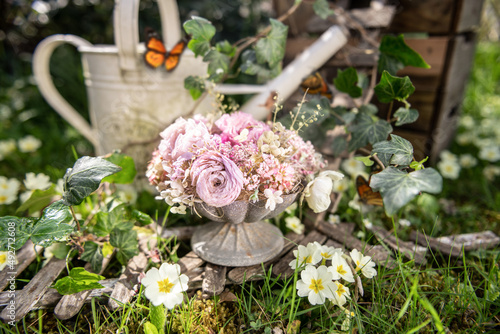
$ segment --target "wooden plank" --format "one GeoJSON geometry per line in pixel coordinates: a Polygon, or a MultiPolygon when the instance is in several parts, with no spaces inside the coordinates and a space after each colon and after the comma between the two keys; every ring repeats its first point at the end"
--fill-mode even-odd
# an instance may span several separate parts
{"type": "Polygon", "coordinates": [[[161,236],[162,238],[166,238],[167,239],[174,236],[179,240],[186,241],[186,240],[190,240],[196,228],[195,226],[183,226],[181,227],[174,227],[166,228],[162,229],[161,236]]]}
{"type": "Polygon", "coordinates": [[[454,26],[454,32],[462,33],[475,30],[479,26],[481,18],[483,5],[484,5],[484,0],[460,0],[459,12],[456,16],[456,20],[454,26]]]}
{"type": "Polygon", "coordinates": [[[435,251],[439,251],[445,255],[455,257],[460,257],[462,254],[461,249],[458,245],[452,244],[450,248],[450,244],[440,242],[437,238],[431,237],[421,232],[417,231],[411,231],[409,237],[410,240],[417,242],[420,246],[428,247],[435,251]]]}
{"type": "MultiPolygon", "coordinates": [[[[66,320],[76,315],[84,304],[86,300],[90,294],[92,290],[87,290],[68,295],[63,296],[57,305],[54,310],[54,314],[58,319],[62,320],[66,320]]],[[[103,259],[102,266],[99,275],[103,272],[109,263],[113,255],[112,253],[103,259]]],[[[89,272],[93,272],[91,268],[91,264],[87,263],[84,268],[89,272]]]]}
{"type": "Polygon", "coordinates": [[[202,294],[203,298],[209,298],[220,294],[224,289],[226,280],[226,276],[227,266],[221,266],[210,263],[207,263],[205,270],[205,277],[202,284],[202,294]]]}
{"type": "Polygon", "coordinates": [[[24,271],[32,261],[36,258],[37,254],[41,254],[43,247],[38,246],[34,246],[31,240],[29,240],[16,252],[16,256],[18,263],[13,270],[6,268],[0,272],[0,291],[2,290],[10,284],[11,278],[16,277],[24,271]]]}
{"type": "MultiPolygon", "coordinates": [[[[283,278],[288,277],[294,273],[294,270],[290,268],[289,264],[295,257],[292,249],[284,256],[273,266],[272,271],[273,275],[278,276],[279,274],[283,278]]],[[[312,230],[300,243],[300,245],[306,246],[308,243],[316,241],[321,244],[325,242],[327,238],[326,236],[315,230],[312,230]]],[[[294,250],[298,248],[294,247],[294,250]]]]}
{"type": "Polygon", "coordinates": [[[144,253],[140,253],[131,259],[130,259],[124,271],[120,276],[118,281],[112,293],[108,302],[108,306],[113,310],[115,310],[120,307],[124,304],[128,303],[135,294],[134,285],[138,283],[138,277],[144,270],[148,264],[148,260],[144,253]]]}
{"type": "Polygon", "coordinates": [[[238,267],[230,270],[227,276],[230,281],[236,284],[241,284],[245,281],[249,281],[254,280],[261,277],[270,266],[278,261],[294,247],[298,243],[304,238],[304,234],[298,234],[290,232],[285,235],[285,240],[284,247],[280,254],[276,258],[271,260],[264,263],[264,269],[262,264],[258,264],[253,266],[245,267],[238,267]]]}
{"type": "Polygon", "coordinates": [[[205,261],[199,257],[192,251],[190,251],[190,252],[181,258],[179,259],[178,264],[180,265],[182,274],[202,265],[205,261]]]}
{"type": "Polygon", "coordinates": [[[394,235],[386,230],[382,227],[378,226],[374,226],[370,229],[375,235],[380,242],[384,242],[389,246],[396,251],[400,252],[409,259],[414,260],[418,264],[423,264],[427,263],[425,256],[427,252],[427,248],[417,245],[414,243],[401,240],[402,239],[397,240],[394,235]]]}
{"type": "Polygon", "coordinates": [[[3,322],[17,321],[23,318],[40,299],[52,283],[59,275],[64,268],[66,263],[65,259],[59,260],[61,259],[52,258],[30,281],[14,298],[9,301],[10,304],[0,314],[0,320],[5,321],[3,322]],[[13,305],[15,311],[14,314],[11,313],[12,309],[9,309],[10,305],[13,305]]]}
{"type": "Polygon", "coordinates": [[[456,0],[422,0],[418,1],[410,0],[400,0],[393,20],[388,30],[395,33],[418,32],[424,32],[432,34],[447,34],[451,32],[451,28],[453,21],[453,17],[456,0]]]}
{"type": "Polygon", "coordinates": [[[436,238],[438,242],[446,244],[450,247],[456,247],[468,251],[480,249],[486,249],[493,248],[500,245],[500,237],[491,231],[481,231],[483,232],[460,234],[452,236],[447,236],[436,238]]]}

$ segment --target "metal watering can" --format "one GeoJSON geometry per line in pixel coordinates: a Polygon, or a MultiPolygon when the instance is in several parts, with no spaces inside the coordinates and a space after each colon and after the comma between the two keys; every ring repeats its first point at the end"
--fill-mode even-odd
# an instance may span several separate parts
{"type": "MultiPolygon", "coordinates": [[[[134,158],[138,172],[138,178],[144,178],[147,163],[151,158],[151,154],[159,140],[158,134],[177,118],[193,111],[202,111],[208,108],[210,102],[206,99],[199,105],[190,97],[189,93],[184,87],[184,79],[188,76],[205,76],[207,69],[201,58],[196,58],[189,48],[185,50],[176,69],[169,73],[163,68],[154,70],[145,66],[143,59],[144,45],[139,43],[138,21],[139,7],[139,0],[116,0],[113,17],[115,45],[93,45],[80,37],[72,35],[53,35],[43,40],[36,48],[33,59],[33,69],[35,78],[42,95],[55,110],[93,144],[98,155],[105,154],[117,149],[134,158]],[[64,43],[74,45],[82,55],[83,73],[89,101],[90,124],[62,97],[53,84],[49,69],[49,60],[54,49],[64,43]]],[[[159,0],[158,4],[162,25],[162,36],[166,47],[169,51],[181,38],[181,27],[176,0],[159,0]]]]}

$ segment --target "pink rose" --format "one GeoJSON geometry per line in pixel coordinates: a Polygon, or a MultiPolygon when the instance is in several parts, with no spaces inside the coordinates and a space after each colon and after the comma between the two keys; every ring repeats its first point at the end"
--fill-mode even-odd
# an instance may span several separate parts
{"type": "Polygon", "coordinates": [[[241,131],[246,128],[250,129],[254,127],[262,127],[265,123],[255,120],[252,115],[242,112],[234,112],[234,113],[222,115],[214,124],[226,135],[231,139],[240,134],[241,131]]]}
{"type": "Polygon", "coordinates": [[[217,207],[221,207],[229,204],[237,199],[242,189],[244,178],[242,173],[235,163],[223,155],[218,152],[206,152],[197,158],[191,166],[192,185],[196,187],[196,192],[200,198],[209,205],[217,207]]]}
{"type": "Polygon", "coordinates": [[[161,156],[167,162],[172,162],[181,157],[187,160],[191,159],[196,153],[197,149],[204,147],[206,143],[210,140],[210,135],[209,130],[205,124],[205,120],[201,117],[186,120],[181,117],[163,131],[160,135],[163,138],[158,148],[161,156]]]}

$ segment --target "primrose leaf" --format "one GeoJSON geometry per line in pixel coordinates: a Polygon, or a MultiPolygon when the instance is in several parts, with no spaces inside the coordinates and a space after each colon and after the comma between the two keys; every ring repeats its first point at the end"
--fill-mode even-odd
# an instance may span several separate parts
{"type": "Polygon", "coordinates": [[[158,329],[150,322],[146,322],[144,325],[144,333],[147,334],[159,334],[158,331],[158,329]]]}
{"type": "Polygon", "coordinates": [[[103,255],[101,247],[97,244],[91,241],[87,241],[84,246],[84,251],[81,255],[80,257],[82,260],[87,262],[91,264],[92,270],[95,272],[100,272],[102,267],[103,257],[103,255]]]}
{"type": "Polygon", "coordinates": [[[31,231],[33,227],[33,225],[38,219],[34,218],[30,218],[11,216],[0,217],[0,251],[8,251],[13,249],[18,250],[29,240],[31,231]],[[14,243],[9,243],[9,238],[15,238],[14,243]],[[11,249],[8,249],[10,245],[11,249]]]}
{"type": "Polygon", "coordinates": [[[401,35],[395,36],[387,35],[383,36],[379,49],[381,53],[395,58],[401,62],[405,66],[411,66],[423,68],[430,68],[430,66],[417,52],[412,49],[405,43],[403,34],[399,34],[401,35]]]}
{"type": "Polygon", "coordinates": [[[394,114],[394,116],[398,119],[394,125],[398,126],[415,122],[418,118],[419,116],[419,112],[415,109],[410,109],[402,107],[400,107],[394,114]]]}
{"type": "Polygon", "coordinates": [[[80,267],[76,267],[71,269],[69,276],[59,279],[53,287],[62,295],[68,295],[87,290],[97,289],[104,288],[98,281],[102,280],[106,277],[88,272],[84,268],[80,267]]]}
{"type": "Polygon", "coordinates": [[[440,192],[442,188],[442,177],[434,168],[428,168],[407,173],[394,167],[388,167],[380,172],[371,176],[370,185],[374,191],[379,191],[383,197],[384,207],[387,215],[391,216],[410,201],[421,192],[426,192],[435,194],[440,192]]]}
{"type": "Polygon", "coordinates": [[[275,19],[270,19],[271,29],[268,35],[264,38],[260,39],[257,43],[255,48],[257,60],[260,64],[268,63],[271,68],[277,65],[281,62],[285,54],[285,49],[288,30],[287,26],[275,19]]]}
{"type": "Polygon", "coordinates": [[[383,141],[373,144],[372,154],[389,154],[392,156],[389,161],[390,164],[402,166],[408,166],[412,162],[413,158],[413,147],[411,143],[407,140],[397,135],[391,134],[391,141],[383,141]]]}
{"type": "Polygon", "coordinates": [[[390,75],[386,70],[382,74],[379,84],[376,85],[374,89],[377,96],[380,102],[384,103],[388,103],[394,100],[404,101],[415,91],[415,87],[412,85],[411,81],[408,76],[403,78],[397,77],[390,75]]]}
{"type": "Polygon", "coordinates": [[[116,254],[117,258],[122,265],[126,265],[129,259],[138,254],[138,246],[137,235],[136,231],[132,230],[122,230],[116,227],[110,234],[110,238],[109,243],[114,247],[118,249],[116,254]]]}
{"type": "Polygon", "coordinates": [[[186,21],[183,25],[185,31],[192,37],[188,43],[188,48],[194,52],[195,56],[203,56],[209,51],[211,47],[210,42],[215,34],[216,30],[210,21],[200,17],[193,16],[191,20],[186,21]]]}
{"type": "Polygon", "coordinates": [[[357,98],[362,95],[362,89],[357,86],[358,78],[357,72],[352,66],[343,71],[339,69],[337,72],[337,76],[334,80],[334,84],[337,89],[342,92],[349,94],[350,97],[357,98]]]}
{"type": "Polygon", "coordinates": [[[335,13],[331,8],[330,10],[329,4],[327,0],[316,0],[313,5],[313,9],[316,15],[318,15],[321,19],[326,20],[328,16],[332,15],[335,13]]]}
{"type": "Polygon", "coordinates": [[[124,154],[114,153],[110,156],[104,159],[122,168],[120,172],[111,175],[104,178],[101,182],[106,182],[118,184],[128,184],[133,182],[137,172],[133,158],[124,154]]]}
{"type": "Polygon", "coordinates": [[[27,210],[29,214],[40,211],[41,210],[51,203],[55,195],[58,195],[58,193],[55,189],[56,185],[52,184],[48,189],[42,190],[38,189],[33,192],[27,201],[22,204],[16,211],[16,214],[22,213],[27,210]]]}
{"type": "Polygon", "coordinates": [[[379,119],[375,117],[370,116],[366,114],[358,114],[355,123],[348,126],[348,130],[352,133],[352,138],[349,144],[349,151],[350,151],[363,147],[369,143],[373,144],[380,141],[386,140],[387,136],[392,132],[392,127],[387,121],[379,119]]]}
{"type": "Polygon", "coordinates": [[[197,100],[202,94],[205,90],[205,84],[204,79],[198,76],[188,76],[184,81],[184,88],[188,90],[193,100],[197,100]]]}
{"type": "Polygon", "coordinates": [[[90,157],[86,156],[77,160],[72,168],[68,168],[63,178],[64,184],[63,203],[68,206],[80,204],[85,198],[98,188],[102,179],[115,173],[119,172],[121,168],[108,161],[98,157],[90,157]]]}
{"type": "Polygon", "coordinates": [[[229,68],[230,58],[226,55],[214,49],[212,49],[206,53],[202,61],[208,62],[208,73],[210,74],[209,79],[215,81],[220,81],[224,75],[228,72],[229,68]]]}

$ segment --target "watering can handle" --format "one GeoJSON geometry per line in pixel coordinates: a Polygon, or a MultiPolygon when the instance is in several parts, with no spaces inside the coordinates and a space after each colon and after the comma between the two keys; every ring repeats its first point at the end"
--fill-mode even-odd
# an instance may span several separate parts
{"type": "Polygon", "coordinates": [[[33,71],[39,90],[47,102],[65,119],[83,135],[88,140],[96,147],[98,146],[98,141],[94,131],[86,120],[62,97],[54,85],[50,73],[50,58],[55,48],[62,44],[67,43],[76,47],[85,46],[92,46],[92,44],[82,38],[72,35],[65,35],[59,34],[48,37],[38,44],[33,55],[33,71]]]}
{"type": "MultiPolygon", "coordinates": [[[[119,63],[122,70],[134,71],[139,69],[138,65],[137,48],[139,41],[139,26],[138,21],[140,0],[115,0],[114,17],[114,35],[119,55],[119,63]]],[[[158,4],[162,26],[162,35],[165,46],[170,49],[181,39],[181,28],[179,14],[176,0],[159,0],[158,4]]]]}

